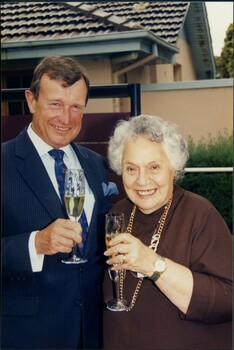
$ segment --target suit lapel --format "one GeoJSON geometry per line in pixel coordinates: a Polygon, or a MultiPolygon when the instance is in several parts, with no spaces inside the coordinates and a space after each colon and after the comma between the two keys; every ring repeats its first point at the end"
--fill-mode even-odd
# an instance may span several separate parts
{"type": "Polygon", "coordinates": [[[63,218],[64,216],[60,200],[55,190],[46,170],[42,161],[30,139],[25,131],[18,136],[16,143],[16,154],[18,157],[18,170],[27,183],[31,190],[46,209],[53,219],[57,219],[59,217],[63,218]]]}

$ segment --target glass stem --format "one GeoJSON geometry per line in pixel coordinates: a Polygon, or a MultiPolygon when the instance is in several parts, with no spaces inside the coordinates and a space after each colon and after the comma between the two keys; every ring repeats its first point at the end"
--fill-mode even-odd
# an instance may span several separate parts
{"type": "Polygon", "coordinates": [[[72,252],[71,251],[72,257],[76,257],[77,255],[77,247],[76,243],[73,243],[72,252]]]}
{"type": "Polygon", "coordinates": [[[119,270],[117,274],[118,276],[116,279],[115,284],[116,294],[116,298],[119,302],[121,300],[120,297],[120,275],[119,270]]]}

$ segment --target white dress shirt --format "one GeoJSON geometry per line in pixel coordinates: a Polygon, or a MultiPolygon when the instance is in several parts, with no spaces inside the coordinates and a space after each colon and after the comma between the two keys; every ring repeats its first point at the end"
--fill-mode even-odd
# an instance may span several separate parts
{"type": "MultiPolygon", "coordinates": [[[[30,124],[27,130],[28,134],[36,149],[47,171],[53,185],[60,199],[61,200],[57,182],[54,169],[54,159],[47,153],[53,148],[45,143],[32,129],[30,124]]],[[[38,231],[33,231],[30,236],[29,241],[29,251],[31,263],[32,268],[33,272],[38,272],[42,271],[44,258],[44,254],[37,254],[35,246],[35,236],[38,231]]],[[[91,220],[95,200],[92,192],[86,180],[85,181],[85,197],[84,208],[87,219],[89,225],[91,220]]],[[[64,157],[64,162],[68,168],[81,168],[80,163],[73,149],[70,145],[68,145],[60,149],[65,152],[64,157]]]]}

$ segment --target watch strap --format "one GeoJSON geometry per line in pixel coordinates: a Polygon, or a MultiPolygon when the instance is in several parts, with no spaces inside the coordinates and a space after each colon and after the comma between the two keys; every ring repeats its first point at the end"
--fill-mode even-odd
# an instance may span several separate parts
{"type": "Polygon", "coordinates": [[[151,275],[153,276],[148,277],[149,279],[155,282],[158,280],[161,275],[162,274],[156,271],[151,275]]]}
{"type": "MultiPolygon", "coordinates": [[[[152,275],[153,276],[147,277],[151,280],[155,282],[157,281],[166,269],[166,265],[165,268],[162,272],[156,271],[155,270],[152,275]]],[[[164,262],[165,262],[165,258],[160,255],[158,255],[158,260],[157,259],[156,264],[159,259],[160,260],[164,262]]]]}

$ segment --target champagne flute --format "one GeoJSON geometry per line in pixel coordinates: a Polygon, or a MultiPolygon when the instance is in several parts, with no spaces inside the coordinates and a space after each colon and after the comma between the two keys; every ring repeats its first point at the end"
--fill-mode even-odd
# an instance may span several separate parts
{"type": "MultiPolygon", "coordinates": [[[[81,216],[83,209],[85,197],[85,180],[84,171],[81,169],[67,169],[65,175],[65,181],[64,196],[65,204],[67,212],[69,219],[75,222],[78,222],[81,216]]],[[[87,262],[87,259],[83,258],[80,250],[78,245],[74,243],[71,255],[67,258],[63,259],[62,262],[68,264],[78,264],[87,262]]]]}
{"type": "MultiPolygon", "coordinates": [[[[123,299],[123,297],[121,289],[123,286],[120,285],[120,280],[122,275],[122,281],[125,276],[126,272],[122,270],[120,271],[115,271],[108,267],[108,272],[111,280],[113,281],[114,289],[114,299],[107,301],[106,305],[109,310],[114,311],[124,311],[128,309],[130,305],[130,303],[123,299]]],[[[106,247],[109,248],[109,243],[114,237],[120,233],[124,232],[124,213],[107,213],[105,219],[105,233],[106,247]]]]}

